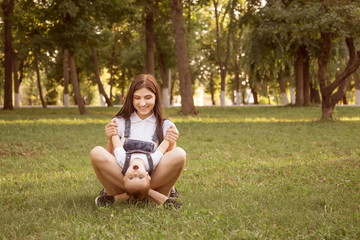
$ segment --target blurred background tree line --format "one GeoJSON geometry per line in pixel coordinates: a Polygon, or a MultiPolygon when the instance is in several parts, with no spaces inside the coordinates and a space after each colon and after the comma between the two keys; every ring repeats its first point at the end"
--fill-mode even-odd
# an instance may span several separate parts
{"type": "Polygon", "coordinates": [[[345,104],[350,101],[360,106],[359,78],[357,72],[359,66],[360,2],[355,0],[247,0],[170,0],[166,1],[152,0],[104,0],[100,1],[84,0],[3,0],[0,24],[0,56],[1,62],[0,75],[1,103],[6,110],[23,105],[65,105],[77,104],[82,115],[86,113],[86,105],[99,104],[99,98],[109,106],[123,103],[127,88],[134,77],[140,73],[154,74],[162,89],[164,106],[169,106],[174,100],[174,96],[180,95],[183,114],[196,114],[193,98],[194,91],[200,87],[211,96],[211,103],[223,106],[249,103],[246,92],[251,91],[254,104],[272,102],[305,106],[315,103],[322,105],[322,118],[331,118],[335,106],[340,100],[345,104]]]}

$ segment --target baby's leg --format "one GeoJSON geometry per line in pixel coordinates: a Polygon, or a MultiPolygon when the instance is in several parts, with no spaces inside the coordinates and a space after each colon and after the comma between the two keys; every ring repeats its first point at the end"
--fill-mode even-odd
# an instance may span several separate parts
{"type": "Polygon", "coordinates": [[[165,202],[168,198],[167,196],[156,191],[152,189],[150,189],[148,193],[148,196],[150,201],[160,205],[161,204],[165,202]]]}
{"type": "Polygon", "coordinates": [[[155,203],[159,205],[164,204],[165,207],[169,207],[172,208],[172,207],[176,208],[176,209],[181,207],[182,205],[181,203],[175,200],[169,198],[165,195],[159,192],[152,189],[150,189],[148,193],[148,200],[155,203]]]}

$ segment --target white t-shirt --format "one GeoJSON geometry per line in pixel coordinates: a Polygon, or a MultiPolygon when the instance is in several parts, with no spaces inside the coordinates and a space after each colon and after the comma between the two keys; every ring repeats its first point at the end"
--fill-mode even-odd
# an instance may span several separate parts
{"type": "MultiPolygon", "coordinates": [[[[125,164],[126,154],[125,150],[122,148],[115,148],[114,153],[116,159],[119,165],[123,168],[125,164]]],[[[145,164],[145,169],[148,173],[150,170],[149,163],[147,157],[146,158],[145,154],[132,154],[131,157],[130,164],[135,158],[139,158],[143,160],[145,164]],[[145,158],[142,157],[145,156],[145,158]]],[[[151,157],[153,162],[153,169],[155,169],[158,164],[163,156],[163,153],[159,151],[155,151],[154,153],[151,153],[151,157]]]]}
{"type": "MultiPolygon", "coordinates": [[[[129,139],[133,139],[138,140],[150,142],[154,143],[154,149],[156,149],[159,143],[151,141],[156,129],[156,118],[153,112],[148,118],[142,120],[134,111],[130,117],[131,124],[130,135],[129,139]]],[[[125,119],[121,117],[115,117],[114,119],[118,124],[118,133],[121,138],[122,145],[125,141],[124,135],[125,127],[125,119]]],[[[178,131],[174,123],[169,120],[165,120],[163,123],[163,136],[165,136],[167,129],[171,126],[175,127],[176,131],[178,131]]],[[[131,162],[135,158],[141,158],[145,163],[147,167],[148,165],[147,158],[145,154],[131,154],[131,162]]],[[[158,162],[157,162],[155,166],[155,161],[153,161],[154,165],[154,170],[158,162]]],[[[122,168],[123,167],[120,162],[118,162],[122,168]]]]}

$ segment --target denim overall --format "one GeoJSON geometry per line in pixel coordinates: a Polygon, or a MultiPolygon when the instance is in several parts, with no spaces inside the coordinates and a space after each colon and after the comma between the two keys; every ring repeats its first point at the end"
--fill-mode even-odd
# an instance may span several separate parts
{"type": "MultiPolygon", "coordinates": [[[[142,141],[141,140],[129,139],[130,135],[131,126],[131,122],[130,119],[125,119],[125,127],[124,134],[125,140],[124,145],[123,147],[126,152],[126,157],[122,173],[125,177],[125,174],[130,166],[131,154],[136,153],[141,153],[146,155],[148,160],[149,168],[149,172],[148,170],[149,175],[151,175],[154,169],[153,165],[153,161],[151,156],[150,154],[154,152],[154,143],[150,142],[142,141]]],[[[154,142],[158,142],[157,133],[156,129],[153,135],[151,140],[154,142]]]]}

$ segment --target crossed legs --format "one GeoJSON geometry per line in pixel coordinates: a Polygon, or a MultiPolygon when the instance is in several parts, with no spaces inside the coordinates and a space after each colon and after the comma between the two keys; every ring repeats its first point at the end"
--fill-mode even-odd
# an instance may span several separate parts
{"type": "MultiPolygon", "coordinates": [[[[121,174],[122,169],[118,164],[114,156],[108,152],[105,148],[98,146],[91,150],[90,155],[91,161],[95,172],[99,180],[106,190],[109,196],[115,196],[115,199],[122,201],[127,199],[124,196],[124,179],[122,173],[121,174]]],[[[151,177],[151,183],[150,188],[163,195],[167,198],[171,189],[179,178],[185,165],[186,159],[186,154],[184,150],[179,147],[177,147],[172,150],[164,154],[164,155],[151,177]]],[[[154,196],[159,196],[159,199],[155,199],[155,203],[163,202],[164,196],[149,194],[150,199],[154,200],[154,196]]]]}

